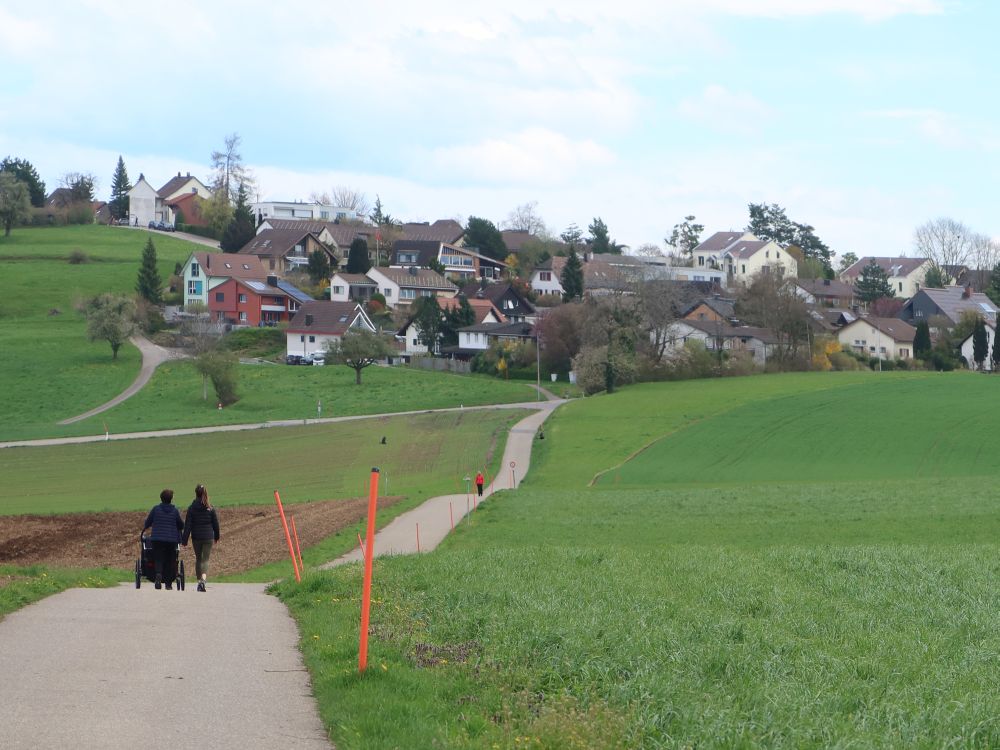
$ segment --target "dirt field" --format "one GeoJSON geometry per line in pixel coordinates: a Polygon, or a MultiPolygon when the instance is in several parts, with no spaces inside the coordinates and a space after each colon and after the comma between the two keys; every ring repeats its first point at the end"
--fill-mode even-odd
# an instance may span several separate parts
{"type": "MultiPolygon", "coordinates": [[[[138,553],[138,537],[147,512],[110,512],[50,516],[34,515],[0,516],[0,563],[23,566],[35,564],[85,568],[106,566],[132,570],[138,553]]],[[[211,576],[247,571],[272,561],[287,559],[288,551],[276,505],[217,508],[222,536],[211,555],[211,576]]],[[[367,498],[348,499],[294,504],[286,507],[286,514],[294,517],[300,543],[303,549],[366,517],[367,498]]],[[[181,558],[193,579],[194,557],[190,546],[182,547],[181,558]]],[[[402,497],[379,497],[379,506],[384,508],[400,501],[402,497]]]]}

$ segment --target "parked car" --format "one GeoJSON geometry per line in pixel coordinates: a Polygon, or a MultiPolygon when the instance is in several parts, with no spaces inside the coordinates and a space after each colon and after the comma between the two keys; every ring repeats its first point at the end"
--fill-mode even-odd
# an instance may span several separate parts
{"type": "Polygon", "coordinates": [[[296,365],[301,364],[301,355],[290,354],[285,357],[286,364],[291,365],[296,365]]]}
{"type": "Polygon", "coordinates": [[[175,231],[175,227],[173,224],[169,224],[161,222],[162,226],[161,227],[162,231],[173,232],[175,231]]]}
{"type": "Polygon", "coordinates": [[[323,366],[326,364],[325,360],[326,356],[324,352],[317,352],[312,354],[312,362],[313,366],[323,366]]]}
{"type": "Polygon", "coordinates": [[[305,355],[301,357],[300,364],[305,365],[314,365],[314,360],[312,355],[305,355]]]}
{"type": "Polygon", "coordinates": [[[154,221],[150,221],[148,225],[148,229],[152,229],[154,230],[158,228],[158,222],[154,221]]]}

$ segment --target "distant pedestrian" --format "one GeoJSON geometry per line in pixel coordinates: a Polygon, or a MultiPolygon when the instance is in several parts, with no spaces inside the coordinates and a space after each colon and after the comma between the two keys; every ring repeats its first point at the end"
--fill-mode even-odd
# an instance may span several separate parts
{"type": "Polygon", "coordinates": [[[166,588],[171,590],[176,570],[176,557],[177,547],[184,525],[179,512],[172,504],[173,494],[172,489],[164,489],[160,494],[160,503],[151,509],[144,523],[143,533],[150,531],[155,572],[154,587],[160,590],[162,585],[166,581],[166,588]]]}
{"type": "Polygon", "coordinates": [[[218,519],[214,507],[210,504],[208,492],[204,485],[200,484],[195,487],[195,498],[187,511],[181,539],[181,543],[186,546],[190,537],[196,560],[197,590],[205,593],[210,556],[214,543],[219,541],[220,535],[218,519]]]}
{"type": "Polygon", "coordinates": [[[482,471],[479,471],[475,478],[475,482],[477,489],[478,496],[482,498],[484,482],[484,477],[482,471]]]}

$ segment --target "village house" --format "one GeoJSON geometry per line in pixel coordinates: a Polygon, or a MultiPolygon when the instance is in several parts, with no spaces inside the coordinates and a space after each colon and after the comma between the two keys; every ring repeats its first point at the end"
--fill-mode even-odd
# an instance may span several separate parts
{"type": "Polygon", "coordinates": [[[907,299],[912,297],[923,287],[927,272],[931,266],[931,261],[925,258],[865,256],[849,267],[840,276],[840,280],[854,287],[864,268],[873,261],[882,268],[896,297],[907,299]]]}
{"type": "Polygon", "coordinates": [[[211,198],[211,191],[199,180],[188,173],[184,176],[179,172],[158,190],[154,189],[142,174],[128,193],[129,199],[129,215],[130,223],[140,226],[147,226],[149,222],[162,222],[173,226],[176,220],[176,215],[170,204],[184,194],[196,195],[203,199],[211,198]]]}
{"type": "Polygon", "coordinates": [[[433,259],[445,266],[445,277],[458,283],[462,283],[471,279],[500,279],[509,268],[507,264],[458,245],[430,240],[399,240],[393,243],[390,262],[390,267],[407,267],[414,266],[427,268],[433,259]]]}
{"type": "Polygon", "coordinates": [[[376,333],[376,328],[360,304],[352,302],[326,301],[309,301],[302,304],[290,322],[286,334],[286,355],[313,357],[318,354],[324,354],[333,346],[339,344],[345,334],[352,330],[365,330],[376,333]]]}
{"type": "Polygon", "coordinates": [[[789,282],[794,293],[810,305],[824,306],[839,308],[851,308],[855,303],[855,296],[854,287],[841,281],[823,278],[825,279],[794,279],[789,282]]]}
{"type": "Polygon", "coordinates": [[[264,263],[270,272],[281,274],[296,270],[305,270],[311,254],[317,250],[325,254],[331,266],[336,267],[340,261],[337,255],[313,232],[300,229],[271,229],[260,231],[237,252],[242,255],[256,256],[264,263]]]}
{"type": "Polygon", "coordinates": [[[220,323],[233,326],[248,326],[252,327],[271,326],[290,321],[301,305],[312,300],[311,296],[273,275],[268,275],[264,281],[244,278],[231,278],[216,286],[208,295],[208,307],[211,318],[220,323]]]}
{"type": "MultiPolygon", "coordinates": [[[[994,370],[992,359],[996,338],[996,328],[995,323],[987,322],[985,326],[987,342],[986,355],[982,365],[982,371],[991,372],[994,370]]],[[[960,352],[969,369],[977,369],[975,358],[973,335],[970,333],[962,342],[960,346],[960,352]]]]}
{"type": "Polygon", "coordinates": [[[905,303],[898,314],[899,318],[914,324],[921,320],[926,320],[933,327],[935,318],[945,318],[951,326],[959,323],[964,313],[973,313],[982,317],[986,322],[995,324],[997,319],[997,308],[987,295],[972,291],[971,287],[948,286],[943,289],[926,288],[920,290],[909,300],[905,303]]]}
{"type": "Polygon", "coordinates": [[[838,341],[844,349],[850,349],[860,354],[881,359],[911,359],[913,355],[913,345],[916,329],[908,323],[896,318],[861,317],[845,325],[837,332],[838,341]]]}
{"type": "Polygon", "coordinates": [[[199,252],[191,253],[184,265],[183,280],[184,306],[199,302],[207,307],[210,293],[216,287],[232,278],[265,280],[268,274],[267,268],[263,265],[258,257],[227,253],[199,252]]]}
{"type": "MultiPolygon", "coordinates": [[[[430,354],[429,349],[421,339],[421,329],[411,316],[396,333],[396,337],[401,345],[401,352],[408,357],[413,356],[430,354]]],[[[470,298],[466,300],[475,314],[474,324],[507,322],[505,317],[490,300],[470,298]]],[[[452,310],[460,304],[460,297],[445,298],[437,297],[437,301],[442,310],[452,310]]],[[[445,354],[461,354],[460,347],[447,347],[433,353],[445,354]]]]}
{"type": "Polygon", "coordinates": [[[351,300],[361,302],[366,302],[371,298],[372,294],[378,291],[376,282],[364,274],[351,274],[344,272],[337,272],[332,275],[329,289],[330,299],[334,301],[346,302],[351,300]]]}
{"type": "Polygon", "coordinates": [[[481,324],[465,327],[458,330],[459,343],[452,353],[455,357],[468,359],[476,354],[488,350],[494,342],[523,342],[536,340],[536,329],[533,324],[522,322],[501,322],[495,323],[485,322],[481,324]]]}
{"type": "Polygon", "coordinates": [[[776,242],[767,240],[760,240],[750,232],[717,232],[692,249],[692,268],[726,272],[725,287],[731,287],[737,283],[749,284],[754,277],[761,274],[772,274],[782,277],[795,277],[798,272],[798,264],[795,258],[776,242]]]}
{"type": "Polygon", "coordinates": [[[433,270],[414,267],[409,268],[373,267],[366,274],[376,285],[377,291],[384,296],[387,306],[391,308],[407,307],[420,297],[455,297],[459,289],[455,285],[433,270]]]}
{"type": "Polygon", "coordinates": [[[258,224],[270,219],[283,220],[300,220],[325,222],[344,221],[361,221],[365,218],[354,209],[316,202],[284,201],[264,201],[250,204],[250,209],[258,224]]]}
{"type": "Polygon", "coordinates": [[[503,282],[488,284],[480,282],[473,282],[462,287],[461,291],[470,301],[477,300],[488,300],[501,312],[506,320],[513,322],[526,322],[534,324],[537,318],[537,311],[534,305],[518,289],[512,282],[503,282]]]}

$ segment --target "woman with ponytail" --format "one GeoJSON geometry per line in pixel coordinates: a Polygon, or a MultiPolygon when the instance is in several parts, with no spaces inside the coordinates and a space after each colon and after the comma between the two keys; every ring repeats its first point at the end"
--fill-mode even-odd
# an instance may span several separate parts
{"type": "Polygon", "coordinates": [[[205,593],[209,560],[213,545],[220,537],[219,524],[215,509],[210,503],[208,493],[204,485],[200,484],[195,488],[195,498],[187,512],[182,535],[182,544],[186,546],[190,537],[196,558],[197,591],[205,593]]]}

